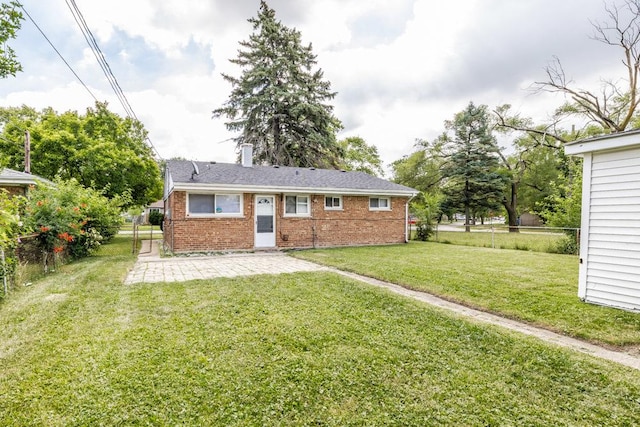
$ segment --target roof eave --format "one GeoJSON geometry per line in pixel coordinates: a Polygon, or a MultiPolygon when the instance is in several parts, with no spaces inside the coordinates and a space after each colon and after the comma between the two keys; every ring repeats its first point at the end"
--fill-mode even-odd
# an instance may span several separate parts
{"type": "Polygon", "coordinates": [[[419,193],[414,191],[375,189],[334,188],[319,187],[265,186],[231,185],[211,184],[180,182],[174,182],[171,191],[202,191],[213,192],[220,191],[228,192],[232,191],[246,193],[295,193],[324,194],[357,195],[374,195],[387,196],[412,197],[419,193]]]}
{"type": "Polygon", "coordinates": [[[614,133],[577,141],[565,144],[564,148],[566,155],[581,155],[589,152],[617,150],[624,148],[629,148],[635,146],[640,146],[640,130],[631,131],[618,133],[614,133]]]}
{"type": "Polygon", "coordinates": [[[15,177],[17,178],[0,178],[0,184],[13,186],[20,185],[20,186],[24,185],[26,186],[39,184],[37,183],[39,182],[33,179],[29,179],[20,177],[15,177]]]}

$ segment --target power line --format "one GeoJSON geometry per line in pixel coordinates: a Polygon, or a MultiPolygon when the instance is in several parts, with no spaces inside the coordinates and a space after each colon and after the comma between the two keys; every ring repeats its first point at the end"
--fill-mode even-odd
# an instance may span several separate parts
{"type": "Polygon", "coordinates": [[[111,87],[118,98],[119,101],[126,113],[129,117],[137,119],[135,113],[131,107],[106,60],[104,55],[97,43],[96,39],[87,24],[82,13],[75,2],[75,0],[65,0],[66,3],[82,33],[111,87]]]}
{"type": "Polygon", "coordinates": [[[96,97],[82,80],[58,50],[31,16],[26,10],[23,5],[19,5],[23,11],[38,30],[70,70],[76,78],[93,98],[97,102],[99,101],[96,97]]]}
{"type": "MultiPolygon", "coordinates": [[[[74,0],[65,0],[65,1],[81,31],[85,39],[97,60],[104,74],[126,113],[129,117],[139,121],[128,100],[111,69],[93,34],[87,24],[82,13],[74,0]]],[[[146,140],[159,159],[163,158],[147,135],[146,140]]]]}
{"type": "MultiPolygon", "coordinates": [[[[74,0],[65,0],[65,1],[81,31],[107,79],[128,117],[139,121],[139,120],[120,86],[97,43],[84,18],[77,6],[74,0]]],[[[78,80],[96,102],[99,102],[97,98],[79,76],[58,50],[33,18],[26,10],[23,5],[19,5],[30,20],[78,80]]],[[[148,136],[145,140],[156,155],[158,159],[162,159],[162,157],[148,136]]]]}

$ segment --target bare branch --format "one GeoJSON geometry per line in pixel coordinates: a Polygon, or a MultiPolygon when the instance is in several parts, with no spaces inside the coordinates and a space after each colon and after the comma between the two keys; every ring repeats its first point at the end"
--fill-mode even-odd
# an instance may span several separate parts
{"type": "Polygon", "coordinates": [[[508,108],[503,107],[492,110],[498,120],[496,125],[497,127],[516,131],[524,132],[530,135],[536,139],[540,145],[555,149],[560,147],[547,141],[548,138],[563,143],[569,142],[566,138],[562,137],[555,129],[557,124],[557,121],[550,124],[544,127],[534,127],[530,120],[522,119],[518,116],[507,116],[508,108]]]}
{"type": "Polygon", "coordinates": [[[615,4],[605,4],[604,8],[608,18],[605,22],[594,21],[590,22],[594,28],[593,40],[621,49],[622,61],[625,71],[625,77],[615,82],[611,80],[601,80],[601,91],[597,94],[591,91],[574,87],[574,82],[568,79],[560,61],[556,56],[545,69],[547,80],[535,82],[533,87],[538,91],[566,94],[572,101],[573,110],[565,109],[565,114],[575,114],[585,117],[611,132],[620,132],[625,130],[630,124],[640,104],[640,97],[638,93],[638,79],[640,72],[640,0],[625,0],[620,7],[615,4]]]}

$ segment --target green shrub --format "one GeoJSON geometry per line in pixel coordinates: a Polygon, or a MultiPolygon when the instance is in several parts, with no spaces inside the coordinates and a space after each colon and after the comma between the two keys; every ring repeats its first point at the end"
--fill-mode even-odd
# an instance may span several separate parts
{"type": "Polygon", "coordinates": [[[150,224],[156,226],[161,225],[164,219],[164,214],[158,211],[153,211],[149,213],[149,215],[148,220],[150,224]]]}
{"type": "Polygon", "coordinates": [[[416,240],[423,241],[427,241],[434,232],[436,219],[440,214],[440,204],[442,200],[442,196],[437,194],[435,195],[422,192],[417,199],[412,202],[411,209],[417,219],[416,224],[416,232],[414,238],[416,240]]]}
{"type": "Polygon", "coordinates": [[[19,236],[22,230],[22,223],[20,213],[23,209],[26,202],[26,198],[19,196],[10,196],[6,190],[0,188],[0,249],[3,255],[3,259],[0,259],[0,279],[3,279],[0,283],[0,297],[4,296],[4,280],[8,283],[13,282],[18,264],[16,252],[19,236]]]}
{"type": "Polygon", "coordinates": [[[572,233],[564,236],[556,241],[554,245],[550,248],[549,252],[553,253],[562,254],[569,254],[574,255],[578,254],[578,250],[577,233],[572,233]]]}
{"type": "Polygon", "coordinates": [[[99,191],[82,187],[76,180],[65,181],[57,180],[54,186],[39,186],[31,192],[27,212],[27,221],[32,230],[37,233],[38,244],[45,254],[52,254],[56,258],[67,254],[73,258],[79,258],[89,255],[99,247],[102,242],[108,240],[116,234],[122,222],[120,213],[124,200],[119,198],[107,199],[99,191]]]}

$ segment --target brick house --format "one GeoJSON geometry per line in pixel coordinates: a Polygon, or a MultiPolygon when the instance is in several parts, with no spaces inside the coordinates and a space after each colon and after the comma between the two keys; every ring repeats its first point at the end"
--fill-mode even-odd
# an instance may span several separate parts
{"type": "Polygon", "coordinates": [[[53,184],[50,181],[35,175],[29,173],[21,172],[6,168],[0,170],[0,189],[5,189],[10,195],[14,196],[18,195],[25,196],[27,195],[29,187],[41,183],[53,184]]]}
{"type": "Polygon", "coordinates": [[[164,214],[164,201],[162,200],[158,200],[145,207],[142,216],[142,223],[145,224],[149,224],[149,215],[152,213],[157,212],[163,214],[164,214]]]}
{"type": "Polygon", "coordinates": [[[178,160],[166,162],[164,200],[165,204],[164,241],[166,248],[174,253],[185,252],[300,248],[404,243],[408,240],[408,202],[418,191],[360,172],[307,168],[252,165],[252,148],[249,144],[242,146],[242,164],[195,162],[178,160]]]}

